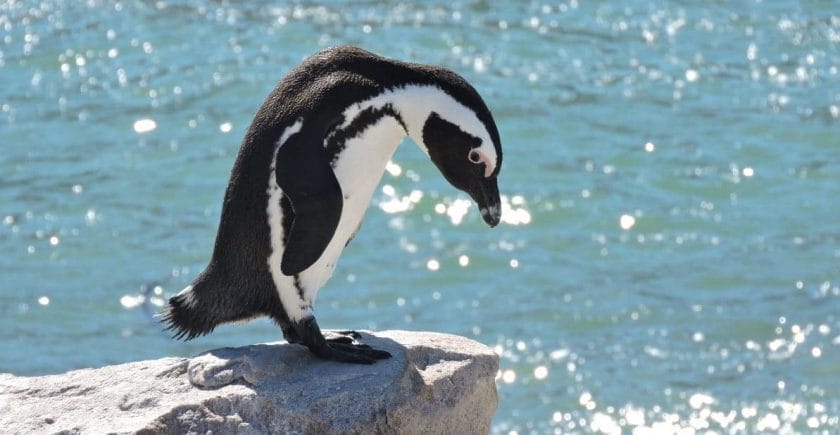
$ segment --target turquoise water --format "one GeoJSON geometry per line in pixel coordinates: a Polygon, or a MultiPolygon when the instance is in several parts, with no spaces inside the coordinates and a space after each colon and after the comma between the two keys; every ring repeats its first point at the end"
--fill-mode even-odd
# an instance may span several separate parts
{"type": "Polygon", "coordinates": [[[265,6],[223,1],[88,1],[0,2],[0,372],[35,375],[280,339],[280,331],[267,321],[222,327],[210,336],[184,343],[169,340],[150,316],[202,269],[211,253],[223,192],[242,135],[266,95],[288,70],[306,56],[326,46],[351,43],[393,58],[450,66],[473,82],[495,114],[506,154],[499,184],[507,204],[503,224],[492,231],[411,142],[399,149],[373,200],[361,233],[345,252],[335,277],[320,293],[316,315],[325,328],[433,330],[465,335],[494,347],[500,355],[499,408],[492,430],[499,433],[675,431],[840,431],[840,24],[840,11],[831,1],[669,2],[660,1],[515,3],[311,4],[265,6]]]}

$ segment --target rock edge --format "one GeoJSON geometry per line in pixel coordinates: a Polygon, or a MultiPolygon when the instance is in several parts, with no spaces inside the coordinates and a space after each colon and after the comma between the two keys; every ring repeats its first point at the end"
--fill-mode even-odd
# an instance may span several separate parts
{"type": "Polygon", "coordinates": [[[392,353],[393,357],[369,366],[337,363],[317,360],[303,347],[282,342],[212,350],[192,358],[167,358],[73,371],[58,375],[27,377],[0,374],[0,427],[12,433],[70,432],[75,433],[232,433],[487,433],[498,403],[495,380],[499,362],[497,355],[488,347],[463,337],[431,332],[385,331],[374,333],[362,333],[362,342],[392,353]]]}

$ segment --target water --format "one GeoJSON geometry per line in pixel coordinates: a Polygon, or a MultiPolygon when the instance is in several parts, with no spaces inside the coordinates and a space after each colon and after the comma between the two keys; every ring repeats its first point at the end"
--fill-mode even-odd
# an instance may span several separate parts
{"type": "Polygon", "coordinates": [[[434,330],[470,336],[495,348],[501,356],[500,405],[492,430],[499,433],[658,430],[840,431],[840,57],[840,17],[832,1],[715,3],[658,1],[531,3],[442,2],[420,6],[375,3],[275,6],[196,0],[147,2],[6,1],[0,4],[0,252],[0,372],[35,375],[280,339],[280,332],[267,321],[219,328],[213,335],[184,344],[170,340],[150,318],[164,300],[187,284],[208,260],[230,167],[250,118],[274,85],[298,61],[324,47],[348,42],[391,57],[450,66],[478,87],[496,116],[506,153],[500,184],[508,206],[502,226],[489,231],[464,195],[453,190],[412,143],[401,145],[372,204],[361,233],[345,252],[335,277],[321,293],[316,312],[323,327],[434,330]]]}

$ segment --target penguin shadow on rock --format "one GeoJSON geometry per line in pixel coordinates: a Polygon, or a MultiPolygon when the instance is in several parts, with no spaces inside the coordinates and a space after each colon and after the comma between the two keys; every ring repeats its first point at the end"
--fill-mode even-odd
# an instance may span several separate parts
{"type": "MultiPolygon", "coordinates": [[[[281,342],[256,344],[233,348],[229,347],[210,350],[191,358],[188,367],[188,375],[193,386],[202,389],[216,389],[232,384],[245,384],[259,393],[263,390],[270,392],[282,384],[283,394],[295,397],[295,389],[299,388],[304,394],[319,394],[307,385],[312,378],[318,378],[324,396],[328,396],[335,391],[336,382],[346,387],[348,382],[359,383],[353,391],[368,387],[371,376],[381,380],[380,384],[386,385],[401,378],[408,364],[407,351],[404,346],[388,337],[377,336],[362,332],[358,337],[377,348],[388,352],[392,357],[375,366],[363,365],[353,370],[353,376],[348,379],[347,372],[329,362],[315,356],[304,347],[281,342]]],[[[327,338],[331,337],[332,331],[324,331],[327,338]]]]}
{"type": "Polygon", "coordinates": [[[324,336],[315,319],[313,305],[316,295],[333,273],[340,255],[356,234],[387,163],[404,137],[408,136],[424,151],[450,184],[473,197],[485,222],[492,228],[500,222],[501,209],[497,181],[503,159],[498,131],[490,111],[476,90],[459,75],[445,68],[386,59],[355,47],[344,46],[320,51],[295,68],[275,87],[256,114],[242,142],[230,176],[211,260],[202,273],[188,286],[171,299],[160,317],[177,338],[189,339],[212,332],[216,325],[268,315],[280,328],[287,342],[304,346],[320,359],[367,364],[391,357],[391,353],[360,342],[361,336],[351,330],[324,336]]]}

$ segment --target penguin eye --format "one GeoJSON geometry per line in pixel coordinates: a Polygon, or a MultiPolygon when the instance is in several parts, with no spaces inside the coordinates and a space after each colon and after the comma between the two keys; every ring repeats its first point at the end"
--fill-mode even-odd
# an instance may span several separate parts
{"type": "Polygon", "coordinates": [[[469,161],[475,164],[481,163],[482,161],[481,157],[478,151],[474,150],[471,150],[468,155],[468,157],[469,161]]]}

